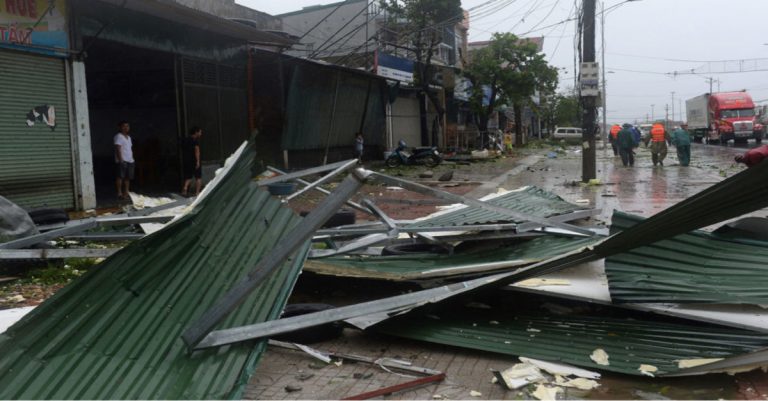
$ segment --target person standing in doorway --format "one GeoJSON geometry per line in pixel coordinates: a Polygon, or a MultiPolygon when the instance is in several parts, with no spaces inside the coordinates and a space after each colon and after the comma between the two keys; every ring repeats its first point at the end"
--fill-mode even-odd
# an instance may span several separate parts
{"type": "Polygon", "coordinates": [[[667,141],[669,140],[669,136],[662,123],[655,123],[652,127],[649,135],[646,139],[646,145],[647,147],[650,140],[650,147],[652,155],[652,161],[654,166],[658,165],[663,166],[663,160],[665,159],[667,152],[667,141]]]}
{"type": "Polygon", "coordinates": [[[123,200],[129,199],[130,181],[134,179],[135,169],[135,162],[132,147],[132,140],[130,136],[130,124],[126,121],[122,121],[118,123],[119,132],[113,138],[115,156],[116,174],[116,182],[115,180],[117,195],[118,199],[123,200]]]}
{"type": "Polygon", "coordinates": [[[202,128],[194,126],[190,131],[188,136],[184,138],[182,145],[182,159],[184,179],[183,187],[181,192],[182,196],[188,196],[190,186],[193,178],[195,181],[195,196],[199,195],[202,185],[201,155],[199,142],[202,135],[202,128]]]}
{"type": "Polygon", "coordinates": [[[677,155],[681,166],[688,166],[690,162],[691,143],[690,134],[687,130],[687,124],[682,124],[679,129],[677,129],[672,133],[671,140],[672,144],[676,147],[677,155]]]}
{"type": "Polygon", "coordinates": [[[362,160],[364,145],[364,141],[363,136],[361,132],[357,132],[355,135],[355,142],[354,144],[355,156],[358,160],[358,164],[362,164],[362,160]]]}
{"type": "Polygon", "coordinates": [[[624,167],[625,166],[634,167],[634,153],[635,143],[631,125],[629,124],[624,124],[622,128],[618,133],[615,142],[624,167]]]}

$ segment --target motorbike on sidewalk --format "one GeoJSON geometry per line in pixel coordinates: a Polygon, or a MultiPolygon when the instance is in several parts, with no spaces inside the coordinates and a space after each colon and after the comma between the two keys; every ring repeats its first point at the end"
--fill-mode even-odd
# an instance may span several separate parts
{"type": "Polygon", "coordinates": [[[396,167],[402,164],[405,165],[410,165],[423,164],[429,167],[433,167],[441,163],[442,159],[436,147],[428,147],[414,148],[411,152],[407,151],[407,146],[404,140],[400,140],[397,147],[385,161],[385,164],[389,167],[396,167]]]}

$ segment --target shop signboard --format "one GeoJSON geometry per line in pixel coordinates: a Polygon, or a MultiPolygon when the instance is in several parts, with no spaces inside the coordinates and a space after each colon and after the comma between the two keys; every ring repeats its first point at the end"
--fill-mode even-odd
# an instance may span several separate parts
{"type": "Polygon", "coordinates": [[[10,48],[52,55],[65,55],[68,48],[68,40],[66,10],[66,0],[5,0],[0,2],[0,47],[10,48]]]}

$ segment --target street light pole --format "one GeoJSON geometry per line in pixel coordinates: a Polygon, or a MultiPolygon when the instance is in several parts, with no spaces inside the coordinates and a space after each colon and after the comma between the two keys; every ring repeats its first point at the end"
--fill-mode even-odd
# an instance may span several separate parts
{"type": "Polygon", "coordinates": [[[675,119],[675,101],[674,99],[675,91],[672,91],[671,94],[672,99],[671,104],[671,108],[672,120],[674,123],[675,119]]]}
{"type": "Polygon", "coordinates": [[[651,105],[651,120],[652,122],[655,121],[654,110],[654,106],[656,105],[652,104],[651,105]]]}

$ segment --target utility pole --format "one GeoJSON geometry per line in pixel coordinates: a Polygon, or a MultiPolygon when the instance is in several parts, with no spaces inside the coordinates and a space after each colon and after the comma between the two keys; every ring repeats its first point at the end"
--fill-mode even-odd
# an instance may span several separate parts
{"type": "Polygon", "coordinates": [[[675,103],[675,98],[674,100],[675,91],[672,91],[671,94],[672,101],[671,102],[671,107],[672,113],[671,111],[672,116],[672,120],[674,123],[675,119],[675,107],[674,109],[675,103]]]}
{"type": "Polygon", "coordinates": [[[654,106],[656,105],[652,104],[651,105],[651,121],[653,122],[655,119],[654,110],[654,106]]]}
{"type": "Polygon", "coordinates": [[[667,104],[665,104],[665,128],[668,132],[669,128],[669,105],[667,104]]]}
{"type": "MultiPolygon", "coordinates": [[[[595,96],[585,96],[582,92],[582,103],[584,107],[582,114],[582,125],[583,129],[582,138],[582,181],[587,182],[596,177],[595,125],[596,119],[596,101],[595,96]]],[[[584,0],[583,3],[583,55],[582,59],[583,63],[595,64],[595,32],[596,0],[584,0]]]]}
{"type": "Polygon", "coordinates": [[[607,151],[607,147],[609,131],[607,127],[607,103],[606,99],[607,97],[605,65],[605,12],[604,7],[605,1],[601,1],[601,52],[602,86],[602,120],[603,122],[601,130],[604,150],[607,151]]]}

